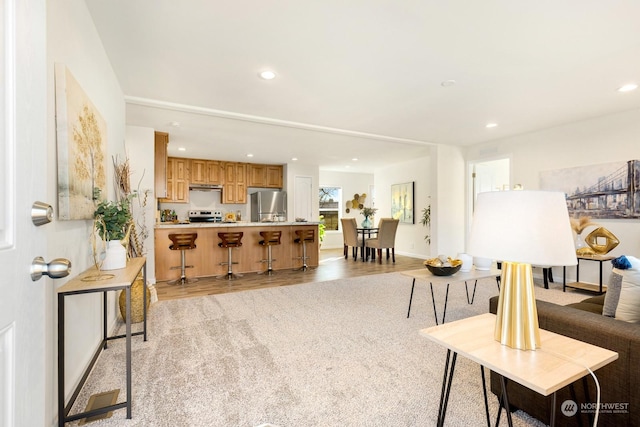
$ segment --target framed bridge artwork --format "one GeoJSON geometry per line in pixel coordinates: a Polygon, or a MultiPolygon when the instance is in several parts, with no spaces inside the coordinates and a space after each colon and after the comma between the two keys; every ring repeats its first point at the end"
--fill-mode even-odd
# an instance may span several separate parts
{"type": "Polygon", "coordinates": [[[58,173],[58,216],[60,220],[92,219],[95,209],[95,201],[106,196],[106,160],[107,128],[106,122],[69,70],[64,64],[55,63],[56,124],[58,173]]]}
{"type": "Polygon", "coordinates": [[[581,167],[568,168],[541,172],[540,177],[540,188],[544,190],[560,191],[565,192],[569,214],[574,217],[585,216],[603,219],[635,219],[640,218],[640,160],[629,160],[625,161],[599,164],[581,167]]]}

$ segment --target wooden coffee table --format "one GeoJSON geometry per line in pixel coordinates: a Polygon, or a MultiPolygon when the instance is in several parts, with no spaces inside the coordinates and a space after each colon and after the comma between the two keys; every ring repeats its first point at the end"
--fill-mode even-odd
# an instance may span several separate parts
{"type": "Polygon", "coordinates": [[[534,351],[517,350],[503,345],[494,339],[495,315],[488,313],[420,330],[422,335],[446,348],[447,352],[438,417],[438,426],[443,426],[454,372],[457,355],[459,354],[481,365],[482,378],[487,422],[490,426],[485,378],[483,367],[489,368],[502,376],[502,399],[511,426],[511,420],[504,377],[545,396],[552,394],[551,426],[555,423],[555,392],[588,374],[588,369],[594,371],[616,360],[618,353],[548,331],[540,329],[541,348],[534,351]]]}

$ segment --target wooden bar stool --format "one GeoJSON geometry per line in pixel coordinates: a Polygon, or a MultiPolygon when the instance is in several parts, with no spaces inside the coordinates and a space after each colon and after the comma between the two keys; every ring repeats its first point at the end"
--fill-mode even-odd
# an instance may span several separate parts
{"type": "Polygon", "coordinates": [[[170,250],[181,250],[181,265],[172,267],[169,269],[181,269],[181,278],[168,282],[170,284],[182,283],[183,284],[195,282],[199,279],[194,278],[190,279],[186,279],[185,269],[195,267],[192,265],[186,265],[185,250],[192,250],[196,248],[195,241],[197,237],[197,233],[173,233],[168,235],[168,237],[172,243],[169,247],[170,250]]]}
{"type": "Polygon", "coordinates": [[[281,244],[281,237],[282,231],[261,231],[259,233],[262,239],[259,244],[267,247],[267,259],[260,260],[260,262],[266,262],[268,267],[265,273],[271,275],[273,274],[272,262],[277,260],[272,258],[272,246],[279,245],[281,244]]]}
{"type": "Polygon", "coordinates": [[[242,242],[243,232],[221,232],[217,234],[221,241],[218,244],[219,247],[228,249],[228,261],[220,263],[220,265],[228,265],[228,269],[227,274],[216,277],[222,279],[232,280],[243,276],[241,274],[233,273],[232,268],[232,264],[239,264],[232,261],[232,249],[242,247],[242,242]]]}
{"type": "Polygon", "coordinates": [[[302,248],[303,252],[302,257],[296,257],[293,259],[301,259],[303,264],[300,270],[305,271],[308,269],[307,262],[308,258],[306,248],[306,243],[313,243],[315,239],[315,229],[310,228],[308,229],[295,230],[296,237],[293,243],[302,244],[302,248]]]}

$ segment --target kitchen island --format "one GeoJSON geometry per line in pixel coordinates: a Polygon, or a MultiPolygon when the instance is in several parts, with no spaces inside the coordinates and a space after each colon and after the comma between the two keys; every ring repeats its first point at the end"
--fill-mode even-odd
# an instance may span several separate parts
{"type": "Polygon", "coordinates": [[[302,256],[302,245],[294,243],[296,230],[315,229],[316,237],[313,244],[307,244],[307,266],[317,268],[319,256],[318,222],[238,222],[232,223],[220,222],[216,223],[204,222],[194,223],[158,223],[155,227],[155,273],[157,281],[175,280],[180,277],[180,269],[171,269],[171,267],[180,266],[181,255],[180,251],[170,250],[171,241],[167,236],[172,233],[181,233],[196,232],[198,236],[196,242],[196,249],[186,251],[186,264],[195,266],[186,270],[187,278],[216,276],[227,274],[227,266],[219,264],[227,261],[227,250],[218,247],[218,232],[243,232],[242,247],[233,249],[233,261],[239,263],[233,265],[233,273],[248,273],[266,271],[267,265],[260,261],[267,258],[267,249],[259,244],[261,231],[282,231],[281,244],[272,247],[273,269],[278,270],[300,268],[303,260],[294,258],[302,256]]]}

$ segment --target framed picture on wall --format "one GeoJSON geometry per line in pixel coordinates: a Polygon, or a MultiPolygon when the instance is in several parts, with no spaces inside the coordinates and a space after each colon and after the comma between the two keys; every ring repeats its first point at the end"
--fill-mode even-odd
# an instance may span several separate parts
{"type": "Polygon", "coordinates": [[[57,156],[58,182],[58,219],[63,220],[92,219],[96,207],[95,202],[106,196],[106,163],[107,125],[102,116],[67,67],[63,64],[57,63],[55,68],[57,156]]]}
{"type": "Polygon", "coordinates": [[[391,214],[394,219],[398,219],[402,223],[414,224],[414,181],[405,183],[391,185],[391,214]]]}

